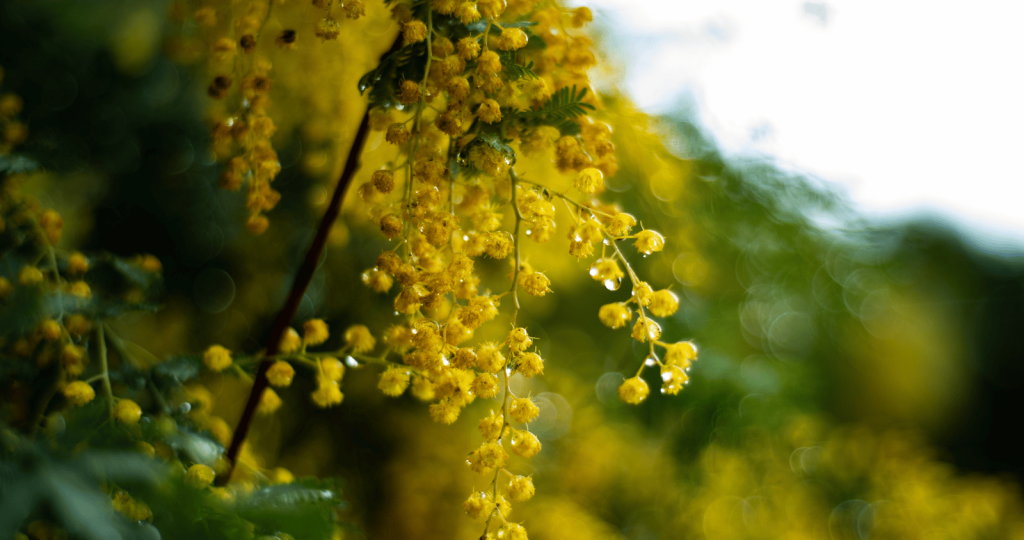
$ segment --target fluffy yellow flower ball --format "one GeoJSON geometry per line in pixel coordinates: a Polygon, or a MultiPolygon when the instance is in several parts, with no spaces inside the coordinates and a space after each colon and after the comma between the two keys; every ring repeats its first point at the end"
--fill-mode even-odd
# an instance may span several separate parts
{"type": "Polygon", "coordinates": [[[64,389],[63,394],[68,401],[73,405],[78,406],[82,406],[92,401],[95,396],[95,390],[88,384],[81,381],[75,381],[68,384],[64,389]]]}
{"type": "Polygon", "coordinates": [[[295,370],[288,362],[282,361],[276,361],[266,372],[267,379],[271,385],[279,387],[288,387],[292,382],[295,374],[295,370]]]}
{"type": "Polygon", "coordinates": [[[193,464],[187,471],[184,480],[186,484],[195,489],[202,489],[211,485],[215,478],[215,472],[211,467],[201,464],[193,464]]]}
{"type": "Polygon", "coordinates": [[[231,351],[224,347],[219,345],[212,345],[204,352],[203,361],[207,368],[213,371],[220,372],[232,365],[231,351]]]}
{"type": "Polygon", "coordinates": [[[634,377],[624,381],[618,390],[619,398],[624,402],[631,404],[638,404],[644,401],[649,394],[649,386],[645,381],[638,377],[634,377]]]}
{"type": "Polygon", "coordinates": [[[315,346],[324,343],[329,337],[329,326],[321,319],[311,319],[303,322],[303,342],[307,345],[315,346]]]}
{"type": "Polygon", "coordinates": [[[130,425],[137,424],[142,414],[141,407],[133,401],[128,399],[119,399],[113,409],[113,415],[116,420],[122,423],[130,425]]]}

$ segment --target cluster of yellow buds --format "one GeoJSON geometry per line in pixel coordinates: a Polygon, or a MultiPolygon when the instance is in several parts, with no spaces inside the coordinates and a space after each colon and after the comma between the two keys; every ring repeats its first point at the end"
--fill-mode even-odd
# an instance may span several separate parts
{"type": "MultiPolygon", "coordinates": [[[[572,31],[593,18],[587,8],[567,10],[554,3],[539,4],[531,0],[432,0],[426,10],[398,2],[392,12],[401,26],[401,46],[363,79],[371,97],[370,125],[396,148],[394,160],[370,174],[356,189],[366,215],[394,245],[361,275],[365,285],[382,294],[394,291],[394,308],[401,321],[382,332],[383,353],[374,359],[390,364],[380,377],[379,389],[389,396],[400,396],[410,384],[415,397],[429,401],[432,419],[450,425],[473,400],[499,397],[500,405],[479,423],[484,442],[468,456],[468,467],[491,479],[487,488],[473,492],[463,505],[470,516],[486,520],[484,537],[525,539],[523,526],[510,521],[511,501],[528,500],[534,493],[533,479],[506,470],[510,452],[528,459],[541,451],[541,441],[528,428],[540,411],[528,396],[515,396],[507,381],[513,375],[532,377],[544,373],[544,362],[528,329],[517,324],[520,290],[537,297],[553,292],[551,279],[523,259],[521,241],[525,237],[539,243],[550,241],[560,227],[555,202],[564,200],[573,221],[566,228],[572,258],[591,258],[601,251],[589,274],[613,290],[628,274],[635,287],[634,299],[602,308],[598,318],[613,328],[625,327],[634,319],[629,304],[636,303],[639,317],[633,327],[633,338],[669,349],[663,367],[664,393],[677,393],[686,381],[685,370],[696,356],[689,341],[669,346],[660,341],[660,327],[650,316],[669,317],[678,309],[678,298],[670,291],[654,291],[637,277],[616,242],[631,240],[642,257],[663,250],[665,239],[655,231],[637,228],[636,218],[595,200],[605,189],[604,178],[617,172],[611,127],[586,116],[599,105],[586,73],[596,62],[589,39],[572,31]],[[521,156],[548,163],[559,173],[572,176],[571,187],[558,193],[555,184],[523,179],[516,172],[521,156]],[[475,266],[481,257],[512,261],[507,292],[492,293],[475,266]],[[511,328],[502,340],[472,344],[476,331],[498,315],[508,305],[511,328]],[[394,353],[402,364],[387,359],[394,353]]],[[[639,404],[649,391],[639,375],[622,384],[622,400],[639,404]]]]}
{"type": "MultiPolygon", "coordinates": [[[[527,500],[534,492],[532,479],[505,470],[509,452],[528,458],[540,452],[541,442],[528,428],[540,411],[527,396],[515,396],[507,383],[510,376],[533,377],[544,373],[544,362],[527,328],[517,323],[521,291],[536,297],[552,293],[552,279],[524,259],[522,239],[548,243],[561,230],[569,238],[569,255],[577,259],[596,258],[589,275],[612,290],[628,275],[634,287],[633,299],[601,308],[599,320],[614,329],[632,324],[634,339],[649,344],[654,362],[662,366],[663,393],[675,394],[683,387],[696,350],[687,342],[669,345],[661,341],[660,326],[651,317],[670,317],[678,308],[678,298],[668,290],[656,291],[638,278],[617,244],[630,239],[642,257],[663,250],[665,238],[640,226],[634,217],[597,200],[605,190],[604,179],[618,172],[611,126],[587,116],[601,105],[587,74],[597,62],[590,39],[577,30],[593,19],[589,8],[566,9],[557,3],[531,0],[432,0],[391,3],[400,36],[393,50],[359,82],[370,98],[369,126],[394,148],[394,157],[355,185],[363,213],[394,245],[361,275],[364,284],[379,293],[391,293],[398,321],[375,336],[363,325],[347,328],[341,350],[315,354],[305,349],[327,340],[327,327],[306,322],[303,335],[288,331],[267,374],[272,386],[287,386],[295,375],[295,362],[313,368],[319,383],[311,398],[323,408],[343,401],[339,384],[346,365],[383,364],[378,386],[385,395],[398,397],[407,391],[427,402],[432,420],[451,425],[475,399],[499,398],[500,404],[479,424],[485,441],[467,460],[472,470],[491,477],[489,488],[475,492],[465,504],[468,514],[486,519],[485,537],[526,538],[523,526],[508,521],[510,502],[527,500]],[[482,258],[510,261],[509,284],[486,284],[477,263],[482,258]],[[544,182],[518,175],[521,158],[547,164],[555,175],[569,177],[544,182]],[[502,315],[505,308],[511,326],[500,339],[473,341],[478,329],[502,315]],[[667,349],[664,362],[654,354],[656,344],[667,349]],[[556,209],[564,201],[572,223],[556,209]]],[[[221,185],[232,190],[248,185],[251,231],[261,233],[268,225],[262,213],[273,207],[279,197],[268,185],[281,168],[269,142],[274,125],[267,115],[270,64],[254,53],[270,9],[286,8],[252,0],[232,5],[230,19],[199,9],[195,19],[212,32],[213,62],[223,66],[208,88],[211,98],[231,105],[214,128],[215,153],[227,162],[221,185]],[[234,93],[231,73],[247,77],[234,93]]],[[[361,1],[313,0],[313,7],[325,14],[313,31],[322,41],[339,39],[341,27],[334,8],[351,20],[365,14],[361,1]]],[[[637,404],[650,393],[639,372],[619,389],[622,400],[637,404]]],[[[212,347],[203,359],[212,370],[221,371],[232,365],[229,351],[212,347]]],[[[260,402],[260,411],[272,412],[281,402],[270,388],[260,402]]],[[[295,32],[277,35],[278,47],[294,48],[295,32]]]]}
{"type": "Polygon", "coordinates": [[[274,119],[269,115],[272,62],[259,51],[274,44],[282,48],[292,48],[295,42],[295,31],[286,30],[275,36],[267,34],[267,23],[274,5],[261,0],[252,0],[216,6],[205,5],[192,12],[195,25],[208,43],[208,65],[210,76],[207,94],[214,101],[210,115],[212,119],[212,150],[217,159],[227,163],[219,181],[223,189],[238,190],[245,186],[249,216],[246,227],[254,234],[262,234],[270,224],[264,213],[274,209],[281,195],[269,185],[280,173],[281,163],[270,139],[277,129],[274,119]]]}
{"type": "MultiPolygon", "coordinates": [[[[14,93],[4,91],[0,96],[0,155],[8,153],[16,146],[24,142],[28,135],[28,130],[25,124],[16,119],[24,104],[21,97],[14,93]]],[[[3,85],[4,69],[0,65],[0,89],[3,85]]]]}

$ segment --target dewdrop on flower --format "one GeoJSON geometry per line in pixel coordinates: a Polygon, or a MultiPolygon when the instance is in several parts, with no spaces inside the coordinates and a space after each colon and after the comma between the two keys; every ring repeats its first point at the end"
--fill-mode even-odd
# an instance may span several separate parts
{"type": "Polygon", "coordinates": [[[654,293],[649,306],[650,313],[655,316],[660,317],[667,317],[673,315],[678,309],[679,305],[678,298],[670,291],[665,288],[654,293]]]}
{"type": "Polygon", "coordinates": [[[654,252],[659,252],[664,248],[665,240],[661,234],[651,230],[644,230],[636,235],[636,239],[634,245],[640,254],[648,255],[654,252]]]}
{"type": "Polygon", "coordinates": [[[640,342],[655,341],[659,339],[661,335],[661,329],[658,323],[649,318],[640,316],[634,325],[631,335],[632,338],[640,342]]]}
{"type": "Polygon", "coordinates": [[[599,170],[595,168],[586,168],[577,173],[574,183],[576,189],[583,193],[593,194],[603,186],[603,173],[599,170]]]}
{"type": "Polygon", "coordinates": [[[621,280],[625,275],[622,271],[617,263],[614,259],[606,258],[602,258],[594,262],[590,267],[589,274],[595,281],[603,282],[612,281],[617,282],[621,280]]]}
{"type": "Polygon", "coordinates": [[[227,349],[219,345],[212,345],[204,352],[203,361],[207,368],[213,371],[219,372],[224,370],[232,364],[231,352],[227,349]]]}
{"type": "Polygon", "coordinates": [[[531,377],[543,373],[544,364],[542,359],[538,354],[531,352],[519,355],[517,366],[517,372],[526,377],[531,377]]]}
{"type": "Polygon", "coordinates": [[[627,235],[630,229],[636,225],[636,220],[632,215],[625,213],[618,213],[611,219],[607,229],[611,235],[619,237],[627,235]]]}
{"type": "Polygon", "coordinates": [[[674,395],[678,394],[683,388],[689,379],[684,369],[676,365],[666,365],[661,368],[661,375],[663,383],[661,392],[665,394],[674,395]]]}
{"type": "Polygon", "coordinates": [[[640,305],[645,307],[650,304],[654,297],[654,292],[652,287],[646,282],[640,282],[634,287],[633,294],[633,299],[640,305]]]}
{"type": "Polygon", "coordinates": [[[624,381],[620,386],[618,390],[619,397],[623,402],[631,404],[638,404],[644,401],[649,394],[649,386],[644,380],[638,377],[633,377],[624,381]]]}
{"type": "Polygon", "coordinates": [[[481,520],[487,517],[493,512],[494,506],[489,494],[481,491],[475,491],[462,505],[466,512],[472,519],[481,520]]]}
{"type": "Polygon", "coordinates": [[[665,360],[666,364],[678,366],[685,370],[689,368],[692,363],[697,357],[697,350],[693,343],[689,341],[677,342],[679,343],[670,344],[666,346],[665,360]]]}

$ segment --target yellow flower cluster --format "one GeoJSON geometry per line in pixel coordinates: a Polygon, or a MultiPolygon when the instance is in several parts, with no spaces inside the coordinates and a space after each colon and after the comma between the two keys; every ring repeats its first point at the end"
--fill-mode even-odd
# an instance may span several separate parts
{"type": "MultiPolygon", "coordinates": [[[[0,155],[8,153],[16,146],[24,142],[28,136],[28,130],[25,124],[17,120],[17,116],[22,110],[24,103],[21,97],[13,93],[0,93],[0,155]]],[[[3,84],[4,72],[2,66],[0,66],[0,88],[3,84]]]]}
{"type": "MultiPolygon", "coordinates": [[[[485,442],[468,456],[469,468],[492,478],[486,490],[474,491],[464,505],[469,515],[486,520],[486,537],[526,537],[520,525],[506,521],[508,500],[527,500],[534,492],[532,479],[508,473],[513,479],[501,494],[498,483],[510,452],[529,459],[541,450],[541,442],[527,427],[541,412],[527,396],[515,396],[504,382],[514,373],[530,378],[544,373],[545,362],[527,328],[516,325],[521,290],[534,297],[552,293],[552,279],[523,260],[522,239],[549,242],[560,227],[555,203],[562,199],[573,222],[566,227],[572,257],[589,258],[602,251],[590,271],[593,278],[616,290],[627,274],[640,293],[629,301],[602,308],[599,317],[612,328],[622,328],[634,319],[629,305],[636,303],[639,316],[632,335],[640,341],[660,345],[660,327],[650,316],[669,317],[678,309],[678,299],[669,291],[655,291],[638,279],[616,243],[630,239],[642,257],[664,249],[664,237],[651,229],[632,232],[637,219],[593,199],[605,190],[605,178],[618,171],[609,126],[585,116],[599,105],[586,74],[596,61],[589,39],[572,31],[591,19],[589,9],[568,11],[553,3],[432,0],[429,9],[414,13],[403,3],[393,10],[401,28],[402,52],[413,52],[413,44],[427,49],[421,74],[393,82],[391,101],[377,101],[369,122],[395,150],[395,158],[355,187],[364,213],[396,247],[382,253],[362,275],[363,284],[380,293],[391,293],[400,321],[381,333],[384,352],[373,360],[387,364],[378,384],[384,394],[398,397],[409,386],[416,397],[430,402],[430,418],[447,425],[458,421],[461,410],[478,398],[500,397],[500,408],[479,423],[485,442]],[[578,199],[549,185],[519,177],[516,170],[523,158],[550,162],[555,170],[571,176],[578,199]],[[482,258],[510,260],[512,268],[507,292],[496,294],[483,284],[476,262],[482,258]],[[472,342],[478,329],[498,317],[502,307],[508,305],[512,328],[503,341],[472,342]],[[568,116],[549,117],[557,104],[575,111],[568,116]]],[[[659,361],[667,371],[664,393],[677,393],[685,382],[685,366],[659,361]]],[[[648,395],[647,383],[636,377],[619,392],[625,402],[638,403],[648,395]]],[[[366,339],[366,354],[375,344],[366,339]]]]}

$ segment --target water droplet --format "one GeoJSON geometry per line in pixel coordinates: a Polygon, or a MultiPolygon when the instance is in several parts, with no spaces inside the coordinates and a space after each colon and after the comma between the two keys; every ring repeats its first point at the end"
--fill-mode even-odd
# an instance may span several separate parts
{"type": "Polygon", "coordinates": [[[645,365],[649,367],[652,366],[656,365],[657,361],[656,357],[652,356],[654,355],[649,355],[645,360],[645,365]]]}
{"type": "Polygon", "coordinates": [[[595,266],[591,266],[591,267],[589,270],[589,274],[591,277],[595,277],[596,276],[598,271],[597,270],[595,266]]]}
{"type": "Polygon", "coordinates": [[[351,356],[346,356],[345,361],[346,365],[350,367],[358,367],[359,365],[358,361],[354,358],[351,356]]]}
{"type": "Polygon", "coordinates": [[[446,357],[442,356],[442,363],[444,366],[448,366],[450,365],[449,361],[446,357]]]}
{"type": "Polygon", "coordinates": [[[621,284],[623,278],[619,278],[609,279],[604,280],[604,286],[610,291],[614,291],[618,290],[621,284]]]}
{"type": "Polygon", "coordinates": [[[665,382],[669,381],[672,377],[672,375],[670,371],[665,371],[661,373],[661,377],[665,382]]]}
{"type": "Polygon", "coordinates": [[[603,244],[607,246],[610,246],[611,244],[609,239],[605,238],[603,240],[603,244]]]}

